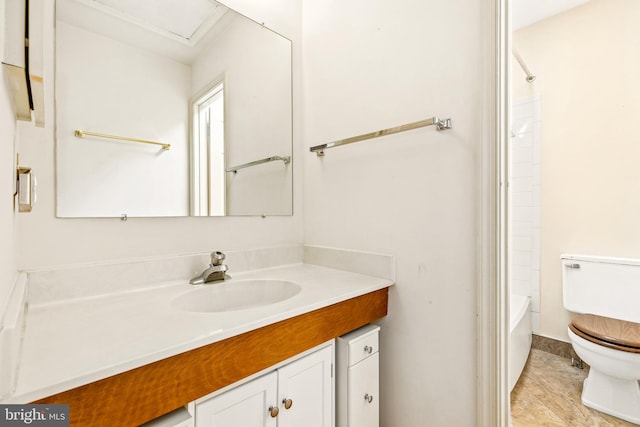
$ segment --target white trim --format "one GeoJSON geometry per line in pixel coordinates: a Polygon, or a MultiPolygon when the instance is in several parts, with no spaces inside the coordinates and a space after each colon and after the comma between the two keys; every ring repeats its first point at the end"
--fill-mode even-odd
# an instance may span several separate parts
{"type": "Polygon", "coordinates": [[[507,225],[506,194],[506,143],[508,136],[508,46],[510,38],[507,0],[488,0],[482,17],[484,38],[482,49],[484,53],[482,107],[482,141],[479,161],[480,185],[478,204],[479,208],[478,275],[479,285],[477,335],[477,367],[478,373],[477,396],[477,426],[492,427],[505,427],[509,425],[508,357],[508,312],[506,230],[507,225]]]}
{"type": "Polygon", "coordinates": [[[499,401],[498,426],[503,427],[511,425],[510,418],[510,391],[508,379],[510,316],[508,279],[509,275],[509,259],[508,236],[509,232],[508,195],[508,178],[509,174],[508,143],[510,136],[511,95],[510,91],[511,65],[511,0],[499,0],[499,19],[498,34],[496,38],[498,57],[498,88],[497,92],[498,104],[498,155],[499,163],[497,173],[500,181],[497,204],[498,214],[498,230],[497,243],[499,255],[497,262],[498,273],[496,326],[497,346],[498,388],[497,393],[499,401]]]}

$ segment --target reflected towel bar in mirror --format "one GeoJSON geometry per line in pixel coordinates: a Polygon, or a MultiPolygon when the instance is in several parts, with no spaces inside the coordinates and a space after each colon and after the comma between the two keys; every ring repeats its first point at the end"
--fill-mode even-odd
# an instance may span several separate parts
{"type": "Polygon", "coordinates": [[[401,132],[434,125],[437,130],[444,130],[452,128],[451,120],[450,118],[442,120],[434,116],[434,117],[419,121],[403,125],[377,131],[328,143],[310,147],[310,151],[315,153],[319,156],[324,156],[324,150],[330,148],[353,143],[401,132]]]}
{"type": "Polygon", "coordinates": [[[76,137],[82,138],[85,136],[93,136],[103,138],[113,139],[126,141],[140,143],[156,145],[162,146],[163,150],[169,150],[171,145],[166,143],[162,143],[153,141],[139,139],[112,135],[90,132],[76,129],[74,133],[76,137]]]}
{"type": "Polygon", "coordinates": [[[272,156],[266,158],[246,163],[236,166],[225,169],[226,172],[230,172],[237,173],[237,170],[258,165],[265,163],[276,161],[282,161],[286,164],[290,163],[292,157],[288,156],[272,156]]]}

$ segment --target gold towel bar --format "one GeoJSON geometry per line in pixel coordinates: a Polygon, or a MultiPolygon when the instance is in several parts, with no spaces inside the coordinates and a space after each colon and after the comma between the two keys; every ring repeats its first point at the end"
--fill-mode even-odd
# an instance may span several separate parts
{"type": "Polygon", "coordinates": [[[126,137],[97,133],[80,130],[75,130],[75,136],[81,138],[85,136],[94,136],[104,138],[121,140],[133,142],[149,144],[156,145],[160,145],[165,150],[170,150],[170,144],[151,141],[126,137]]]}

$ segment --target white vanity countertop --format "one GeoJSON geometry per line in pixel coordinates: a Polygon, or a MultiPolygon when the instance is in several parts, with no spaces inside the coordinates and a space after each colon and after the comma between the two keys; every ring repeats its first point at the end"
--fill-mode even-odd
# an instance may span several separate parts
{"type": "Polygon", "coordinates": [[[216,313],[199,313],[183,311],[171,306],[172,299],[195,288],[186,281],[164,283],[147,289],[79,300],[30,306],[28,311],[16,392],[4,403],[26,403],[98,380],[295,316],[391,286],[391,280],[306,264],[296,264],[234,274],[227,283],[249,279],[285,280],[297,283],[302,289],[297,295],[275,304],[235,311],[216,313]]]}

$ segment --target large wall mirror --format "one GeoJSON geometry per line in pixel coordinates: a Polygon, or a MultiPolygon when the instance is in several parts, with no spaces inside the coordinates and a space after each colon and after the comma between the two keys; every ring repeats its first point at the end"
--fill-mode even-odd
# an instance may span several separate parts
{"type": "Polygon", "coordinates": [[[290,40],[213,0],[56,0],[56,188],[58,217],[144,217],[167,216],[292,215],[292,73],[290,40]]]}

